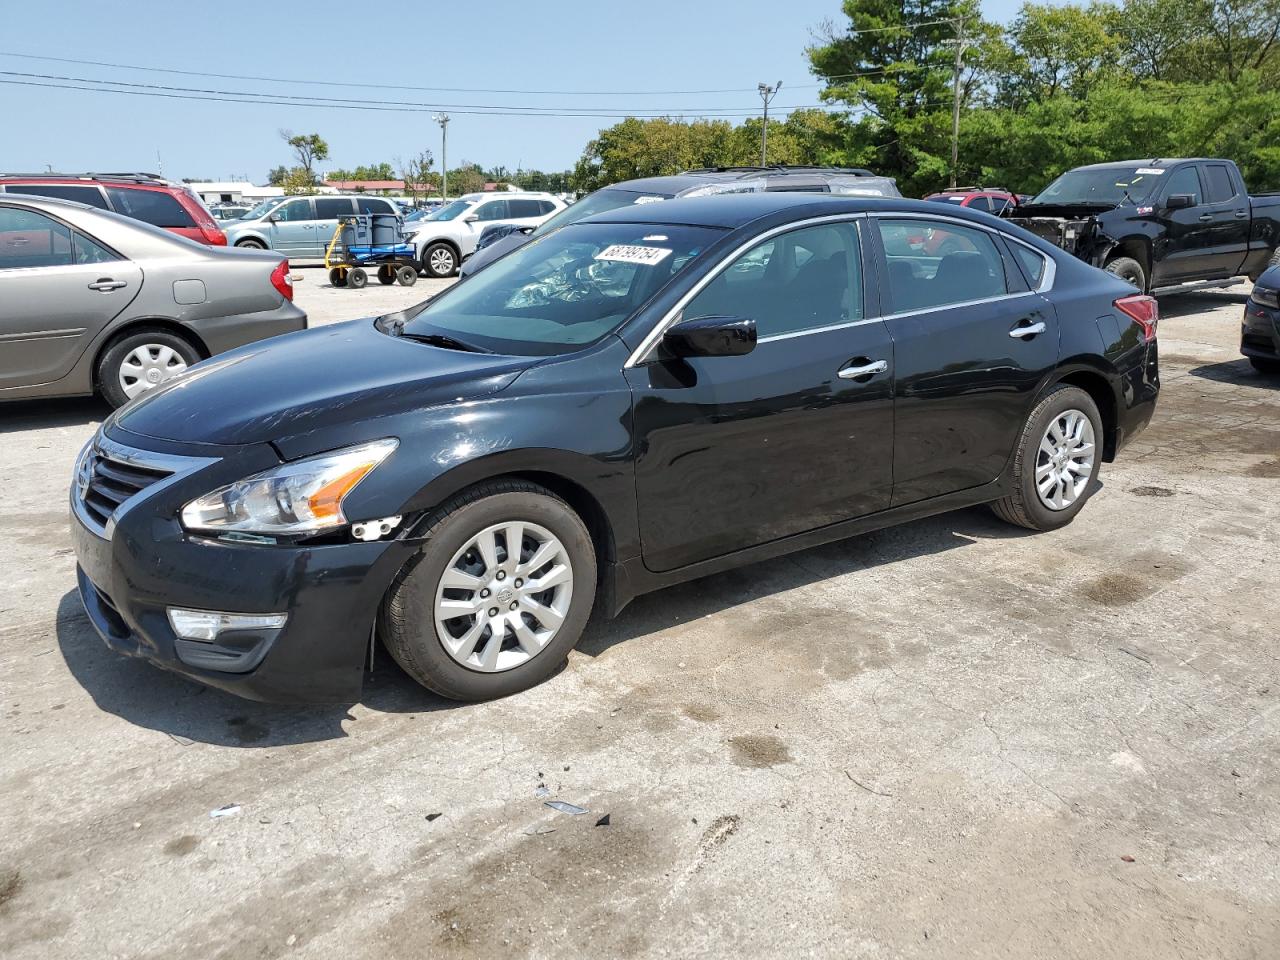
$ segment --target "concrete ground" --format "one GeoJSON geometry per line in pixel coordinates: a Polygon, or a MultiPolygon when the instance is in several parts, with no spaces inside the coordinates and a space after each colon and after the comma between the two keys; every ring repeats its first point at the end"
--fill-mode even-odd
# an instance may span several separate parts
{"type": "MultiPolygon", "coordinates": [[[[0,409],[0,520],[5,542],[0,609],[0,955],[16,958],[96,958],[755,957],[1264,958],[1280,954],[1279,642],[1280,382],[1257,376],[1236,352],[1242,294],[1217,293],[1166,299],[1160,335],[1165,390],[1154,423],[1102,476],[1103,486],[1071,527],[1037,536],[1002,525],[983,509],[962,511],[746,568],[639,599],[615,621],[595,623],[565,671],[542,687],[497,703],[458,706],[426,695],[383,656],[361,702],[348,709],[286,709],[241,701],[109,653],[87,624],[75,592],[64,496],[75,454],[105,411],[92,401],[45,403],[0,409]],[[588,809],[578,816],[547,808],[545,798],[588,809]]],[[[317,271],[303,271],[297,299],[320,321],[412,303],[431,287],[331,290],[317,271]]]]}

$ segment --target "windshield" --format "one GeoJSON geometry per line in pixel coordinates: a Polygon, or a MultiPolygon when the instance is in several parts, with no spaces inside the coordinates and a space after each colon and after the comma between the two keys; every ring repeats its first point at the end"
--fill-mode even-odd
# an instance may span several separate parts
{"type": "Polygon", "coordinates": [[[1140,202],[1158,186],[1164,171],[1160,168],[1136,167],[1114,168],[1070,170],[1055,180],[1031,201],[1032,204],[1071,204],[1116,206],[1126,202],[1140,202]]]}
{"type": "Polygon", "coordinates": [[[594,192],[559,212],[538,226],[532,235],[536,237],[541,237],[559,228],[579,221],[596,214],[643,202],[670,199],[671,195],[650,193],[645,194],[622,190],[605,188],[594,192]]]}
{"type": "Polygon", "coordinates": [[[427,221],[444,221],[453,220],[472,207],[474,201],[468,200],[455,200],[438,209],[422,218],[427,221]]]}
{"type": "Polygon", "coordinates": [[[239,218],[245,220],[253,220],[258,219],[264,216],[272,209],[284,201],[286,197],[269,198],[263,201],[239,218]]]}
{"type": "Polygon", "coordinates": [[[472,348],[510,355],[545,356],[574,352],[616,330],[630,315],[722,234],[713,228],[664,225],[578,223],[522,247],[430,301],[396,316],[405,318],[404,336],[451,339],[472,348]]]}
{"type": "Polygon", "coordinates": [[[953,204],[962,205],[964,201],[965,197],[961,196],[932,196],[925,199],[935,202],[949,203],[953,204]]]}

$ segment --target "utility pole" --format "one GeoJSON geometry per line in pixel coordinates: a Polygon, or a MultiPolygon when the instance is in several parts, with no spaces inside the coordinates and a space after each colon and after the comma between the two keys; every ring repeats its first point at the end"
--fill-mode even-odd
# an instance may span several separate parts
{"type": "Polygon", "coordinates": [[[434,120],[439,123],[442,133],[442,199],[447,201],[447,128],[450,118],[448,114],[440,113],[433,116],[434,120]]]}
{"type": "Polygon", "coordinates": [[[764,83],[758,84],[758,91],[764,104],[761,145],[761,166],[767,166],[767,138],[768,108],[770,103],[782,86],[782,81],[778,81],[775,85],[771,86],[764,83]]]}
{"type": "Polygon", "coordinates": [[[953,70],[953,105],[950,186],[953,190],[957,186],[958,166],[958,143],[961,97],[961,77],[963,66],[962,56],[967,45],[965,37],[965,18],[961,17],[954,21],[957,35],[955,39],[949,42],[955,47],[955,56],[953,70]]]}

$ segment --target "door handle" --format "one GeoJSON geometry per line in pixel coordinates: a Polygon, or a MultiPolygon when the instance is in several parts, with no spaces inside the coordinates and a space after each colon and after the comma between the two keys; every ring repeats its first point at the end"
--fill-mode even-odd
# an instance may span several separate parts
{"type": "Polygon", "coordinates": [[[1244,210],[1239,210],[1234,213],[1235,218],[1239,219],[1243,219],[1249,217],[1249,212],[1244,210]]]}
{"type": "Polygon", "coordinates": [[[1206,213],[1200,215],[1198,219],[1203,222],[1211,221],[1214,217],[1214,215],[1210,213],[1206,213]]]}
{"type": "Polygon", "coordinates": [[[1045,332],[1046,328],[1046,324],[1042,321],[1022,326],[1016,326],[1009,331],[1009,337],[1020,339],[1031,337],[1045,332]]]}
{"type": "Polygon", "coordinates": [[[838,377],[842,379],[853,380],[886,372],[889,364],[884,360],[878,360],[864,365],[856,366],[850,365],[838,370],[838,377]]]}
{"type": "Polygon", "coordinates": [[[110,278],[102,278],[97,281],[88,285],[89,289],[106,292],[127,286],[127,282],[123,281],[116,281],[110,278]]]}

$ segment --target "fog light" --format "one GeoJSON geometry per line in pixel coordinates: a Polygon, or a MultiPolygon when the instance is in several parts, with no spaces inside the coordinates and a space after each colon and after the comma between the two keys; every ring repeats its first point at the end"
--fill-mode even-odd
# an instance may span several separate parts
{"type": "Polygon", "coordinates": [[[170,624],[176,635],[185,639],[204,641],[215,641],[221,633],[231,631],[281,629],[287,621],[287,614],[243,614],[175,608],[168,608],[167,613],[170,624]]]}

